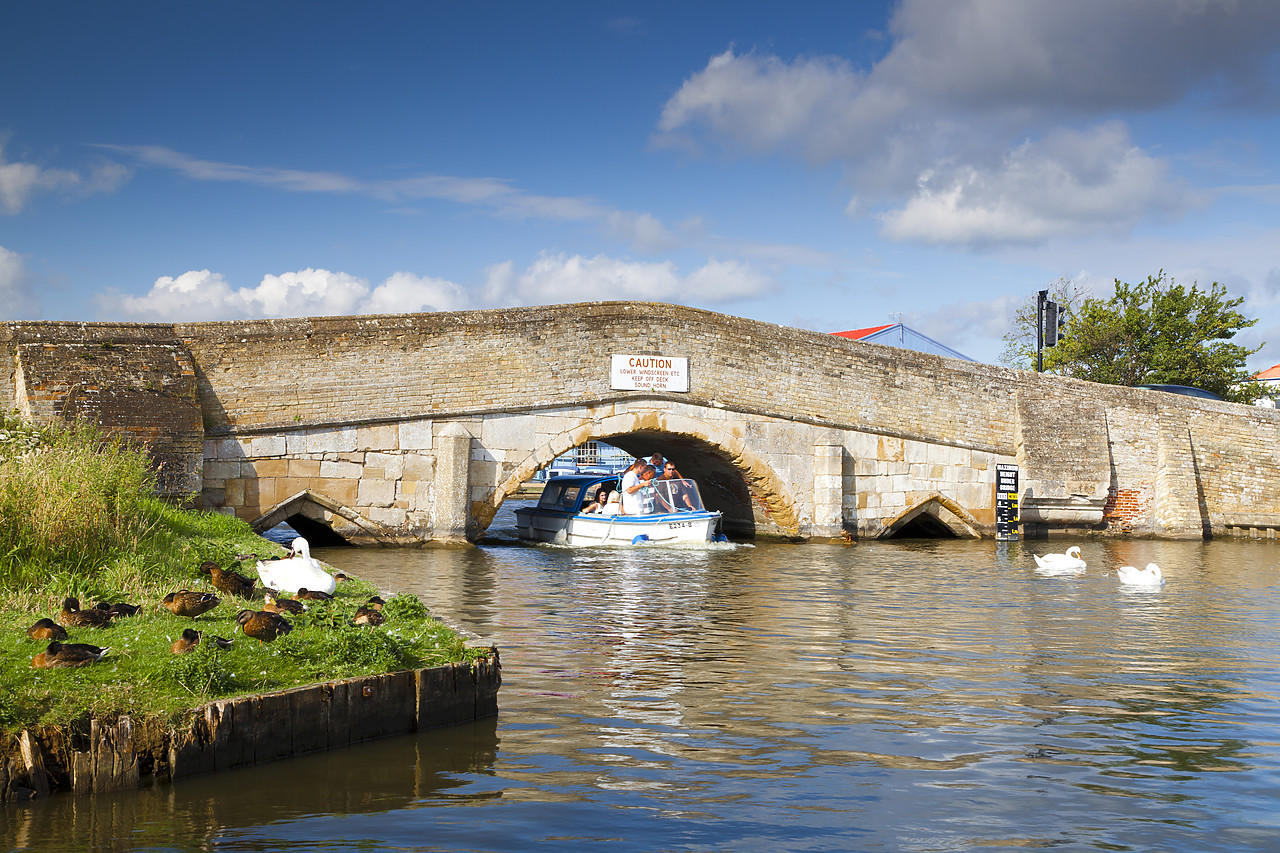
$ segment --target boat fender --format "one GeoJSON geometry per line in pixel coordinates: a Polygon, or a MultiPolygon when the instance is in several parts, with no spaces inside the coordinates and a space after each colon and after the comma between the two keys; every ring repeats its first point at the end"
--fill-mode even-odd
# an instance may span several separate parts
{"type": "Polygon", "coordinates": [[[649,536],[645,534],[639,534],[632,538],[631,544],[635,545],[638,544],[649,541],[649,536]]]}
{"type": "Polygon", "coordinates": [[[729,541],[727,536],[723,534],[715,534],[712,541],[720,543],[728,542],[729,541]]]}

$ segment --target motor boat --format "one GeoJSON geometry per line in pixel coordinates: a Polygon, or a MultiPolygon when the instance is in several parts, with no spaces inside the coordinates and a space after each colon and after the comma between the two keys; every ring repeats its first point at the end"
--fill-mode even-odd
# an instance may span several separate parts
{"type": "Polygon", "coordinates": [[[581,511],[591,504],[602,486],[616,493],[620,487],[620,477],[595,475],[590,476],[563,476],[548,480],[537,506],[516,508],[517,534],[523,540],[572,545],[586,545],[726,541],[721,531],[721,512],[705,510],[695,481],[686,479],[652,480],[655,513],[640,515],[614,515],[581,511]]]}

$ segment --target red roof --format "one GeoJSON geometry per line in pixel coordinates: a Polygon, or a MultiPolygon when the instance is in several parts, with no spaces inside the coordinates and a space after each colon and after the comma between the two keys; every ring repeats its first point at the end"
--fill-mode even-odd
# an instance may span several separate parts
{"type": "Polygon", "coordinates": [[[1280,364],[1277,364],[1263,371],[1256,375],[1256,378],[1260,380],[1275,380],[1280,379],[1280,364]]]}
{"type": "Polygon", "coordinates": [[[886,324],[878,326],[854,330],[838,332],[833,332],[834,335],[857,340],[898,324],[886,324]]]}

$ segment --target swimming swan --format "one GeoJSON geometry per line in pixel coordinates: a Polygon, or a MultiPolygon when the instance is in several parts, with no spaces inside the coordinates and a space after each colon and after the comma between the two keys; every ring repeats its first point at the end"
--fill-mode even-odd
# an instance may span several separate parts
{"type": "Polygon", "coordinates": [[[1079,546],[1072,546],[1063,554],[1047,554],[1043,556],[1033,554],[1038,567],[1043,569],[1064,570],[1082,570],[1086,568],[1086,563],[1081,556],[1081,552],[1079,546]]]}
{"type": "Polygon", "coordinates": [[[289,557],[279,560],[258,562],[257,567],[259,575],[264,585],[276,591],[294,591],[304,588],[332,594],[336,587],[335,579],[323,568],[321,563],[310,556],[308,543],[304,538],[298,537],[293,541],[289,557]]]}
{"type": "Polygon", "coordinates": [[[1140,569],[1130,566],[1124,566],[1116,568],[1116,573],[1121,583],[1132,585],[1157,586],[1165,583],[1160,567],[1154,563],[1148,563],[1145,569],[1140,569]]]}

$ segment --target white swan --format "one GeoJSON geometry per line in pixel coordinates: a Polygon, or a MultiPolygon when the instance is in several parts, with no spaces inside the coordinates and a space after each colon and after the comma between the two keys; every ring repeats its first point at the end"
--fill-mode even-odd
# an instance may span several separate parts
{"type": "Polygon", "coordinates": [[[276,591],[295,591],[302,588],[332,594],[336,587],[336,580],[323,567],[321,563],[310,556],[308,543],[304,538],[298,537],[293,541],[289,556],[283,559],[271,561],[259,561],[257,567],[259,575],[264,585],[276,591]]]}
{"type": "Polygon", "coordinates": [[[1042,556],[1033,554],[1038,567],[1042,569],[1059,570],[1082,570],[1086,568],[1086,563],[1081,556],[1081,549],[1077,546],[1070,546],[1063,555],[1054,553],[1042,556]]]}
{"type": "Polygon", "coordinates": [[[1124,566],[1116,568],[1116,573],[1121,583],[1132,585],[1155,586],[1164,584],[1164,579],[1160,567],[1154,563],[1148,563],[1145,569],[1140,569],[1130,566],[1124,566]]]}

